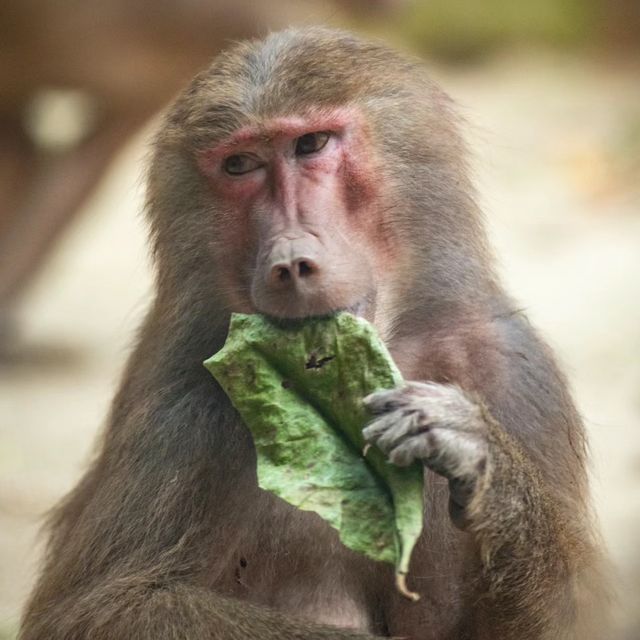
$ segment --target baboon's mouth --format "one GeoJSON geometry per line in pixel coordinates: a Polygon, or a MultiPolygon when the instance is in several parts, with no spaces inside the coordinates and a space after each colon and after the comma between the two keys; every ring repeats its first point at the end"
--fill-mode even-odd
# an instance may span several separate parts
{"type": "Polygon", "coordinates": [[[317,313],[312,312],[299,315],[283,316],[274,315],[256,308],[256,313],[262,313],[271,319],[271,321],[281,326],[289,325],[294,326],[298,325],[306,320],[313,318],[320,318],[332,316],[342,312],[346,312],[358,317],[365,318],[369,305],[367,299],[363,299],[351,305],[343,307],[339,307],[325,311],[317,313]]]}

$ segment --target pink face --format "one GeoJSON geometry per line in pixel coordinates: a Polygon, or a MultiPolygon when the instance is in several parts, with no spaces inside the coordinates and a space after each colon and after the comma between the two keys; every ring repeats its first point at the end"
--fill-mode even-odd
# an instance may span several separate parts
{"type": "Polygon", "coordinates": [[[381,261],[371,256],[384,256],[387,241],[378,236],[380,202],[373,149],[361,116],[355,109],[344,108],[300,117],[282,117],[238,130],[230,137],[199,155],[199,166],[208,179],[212,193],[224,215],[217,225],[217,269],[225,279],[225,290],[231,292],[231,307],[237,311],[258,311],[278,317],[301,317],[326,314],[341,309],[362,310],[375,293],[375,272],[381,261]]]}

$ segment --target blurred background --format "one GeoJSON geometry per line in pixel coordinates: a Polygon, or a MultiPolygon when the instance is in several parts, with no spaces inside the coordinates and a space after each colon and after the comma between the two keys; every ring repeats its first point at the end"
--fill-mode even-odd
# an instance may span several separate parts
{"type": "Polygon", "coordinates": [[[597,513],[615,567],[619,596],[613,640],[640,640],[640,0],[412,0],[338,0],[333,4],[310,0],[22,0],[18,3],[0,2],[0,640],[15,638],[20,609],[33,581],[43,544],[37,533],[43,514],[74,484],[86,466],[136,329],[150,301],[151,276],[142,214],[144,161],[161,109],[217,51],[233,40],[291,24],[330,23],[370,33],[424,56],[432,74],[457,101],[466,119],[477,184],[506,284],[555,349],[570,378],[591,437],[592,481],[597,513]]]}

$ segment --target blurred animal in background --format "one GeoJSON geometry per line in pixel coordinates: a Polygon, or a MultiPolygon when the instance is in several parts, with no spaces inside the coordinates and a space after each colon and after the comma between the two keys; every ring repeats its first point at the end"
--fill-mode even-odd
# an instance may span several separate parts
{"type": "MultiPolygon", "coordinates": [[[[10,333],[12,307],[56,241],[95,187],[117,152],[218,50],[234,39],[250,37],[284,25],[337,16],[337,9],[312,0],[161,0],[157,2],[120,0],[60,1],[26,0],[15,3],[3,3],[0,9],[0,221],[0,346],[10,333]]],[[[394,8],[398,0],[338,0],[335,4],[353,13],[394,8]]]]}

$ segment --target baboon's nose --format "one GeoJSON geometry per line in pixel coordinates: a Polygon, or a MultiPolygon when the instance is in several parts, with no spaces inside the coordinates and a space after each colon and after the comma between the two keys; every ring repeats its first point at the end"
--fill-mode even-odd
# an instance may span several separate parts
{"type": "Polygon", "coordinates": [[[280,261],[271,266],[269,281],[270,285],[281,288],[295,285],[297,281],[301,281],[318,275],[320,270],[317,262],[307,257],[300,257],[285,261],[280,261]]]}

